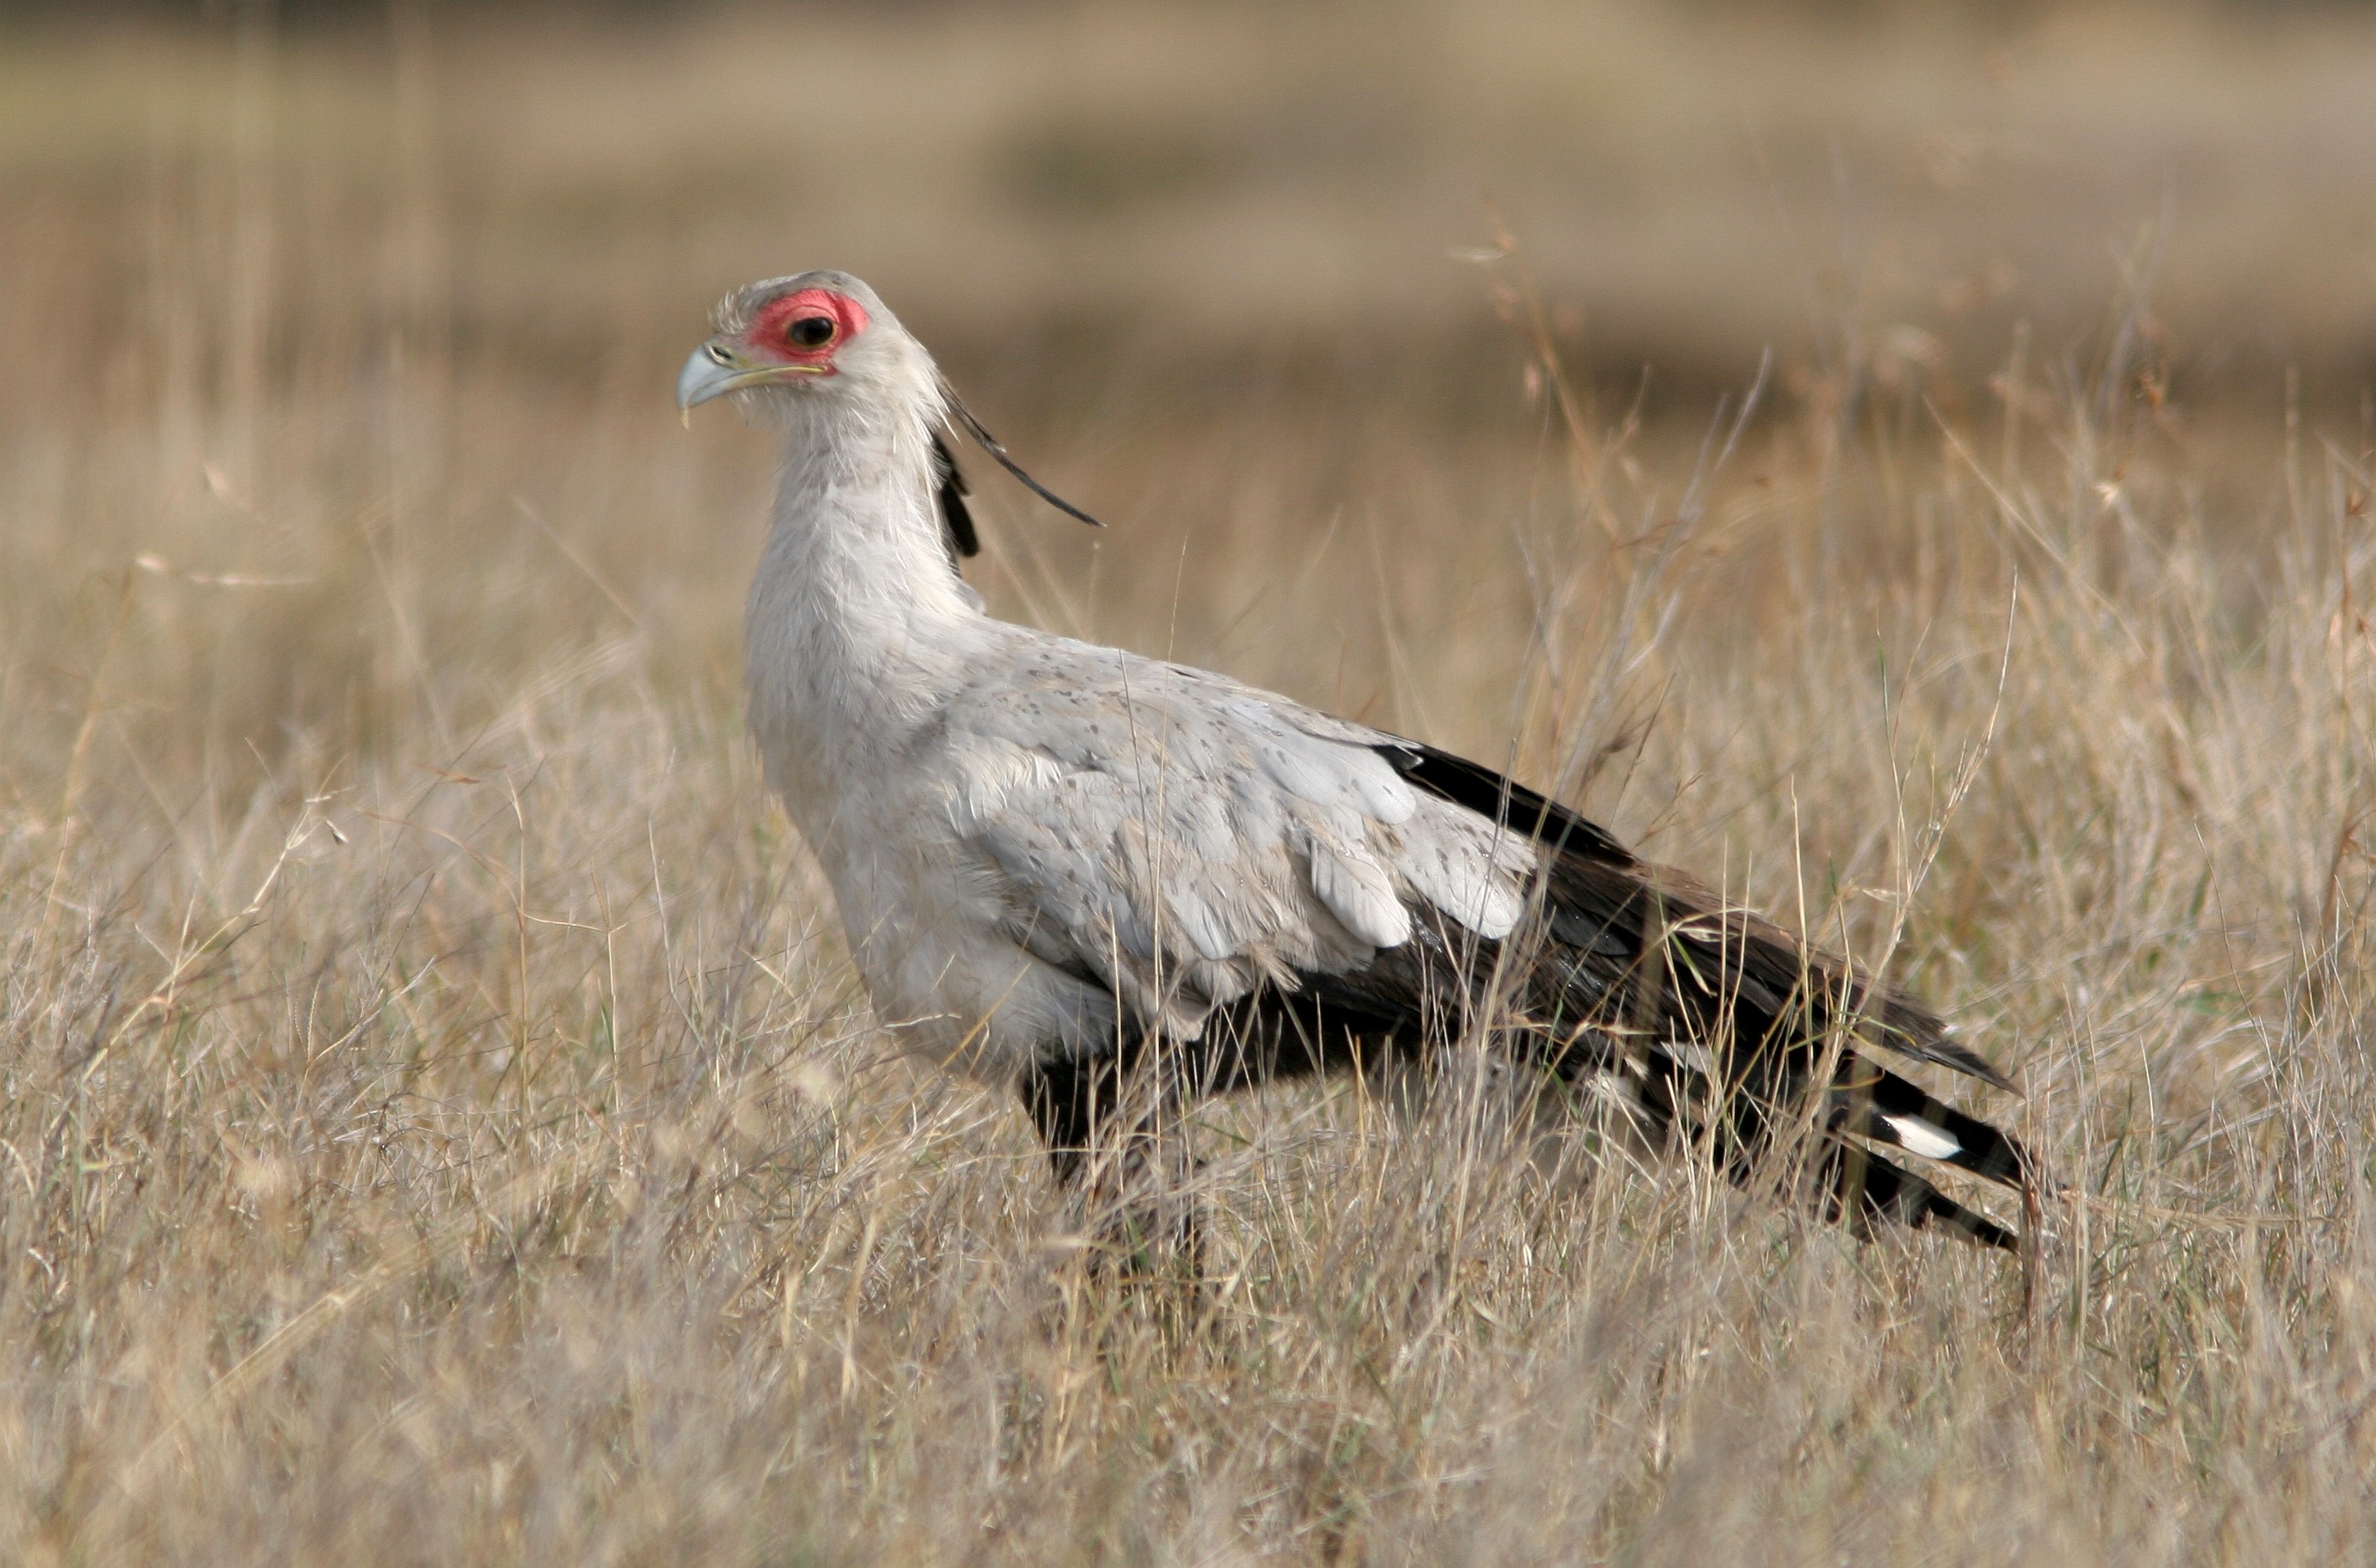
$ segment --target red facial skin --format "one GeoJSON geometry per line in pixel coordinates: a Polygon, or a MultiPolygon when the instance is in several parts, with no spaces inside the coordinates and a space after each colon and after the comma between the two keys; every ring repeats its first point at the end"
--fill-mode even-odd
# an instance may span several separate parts
{"type": "Polygon", "coordinates": [[[808,288],[770,302],[758,312],[743,336],[743,346],[762,359],[813,367],[821,374],[835,374],[833,357],[841,347],[865,327],[868,317],[856,300],[823,288],[808,288]],[[819,315],[834,321],[836,329],[832,337],[814,348],[803,348],[786,336],[796,322],[819,315]]]}

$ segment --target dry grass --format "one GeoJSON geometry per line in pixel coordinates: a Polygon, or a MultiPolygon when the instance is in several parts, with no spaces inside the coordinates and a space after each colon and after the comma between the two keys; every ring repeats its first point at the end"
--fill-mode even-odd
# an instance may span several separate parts
{"type": "MultiPolygon", "coordinates": [[[[29,1562],[2287,1562],[2360,1559],[2376,1537],[2376,1212],[2369,838],[2376,694],[2367,431],[2265,398],[2216,424],[2163,406],[2156,320],[2130,297],[2080,349],[2004,334],[2002,395],[1859,348],[1853,312],[1778,368],[1728,458],[1712,400],[1640,431],[1538,390],[1475,398],[1241,342],[1227,400],[1181,392],[1175,358],[1131,335],[1001,362],[999,309],[967,312],[961,268],[921,290],[997,422],[1064,488],[1124,523],[1098,549],[983,481],[999,608],[1229,669],[1567,783],[1624,832],[1880,960],[1942,1002],[2030,1091],[2000,1104],[2070,1179],[2026,1317],[2016,1268],[1926,1238],[1860,1245],[1676,1170],[1553,1182],[1449,1111],[1408,1128],[1348,1087],[1218,1111],[1206,1134],[1221,1276],[1211,1323],[1182,1341],[1135,1298],[1086,1285],[1040,1159],[1012,1107],[887,1060],[841,959],[830,906],[757,782],[739,729],[735,618],[766,487],[765,447],[718,422],[678,433],[663,391],[708,291],[802,255],[741,256],[757,223],[715,190],[593,191],[578,229],[473,228],[511,192],[570,193],[529,153],[458,157],[487,117],[546,104],[530,152],[661,122],[698,126],[765,28],[641,40],[683,72],[640,101],[558,88],[627,79],[625,44],[580,41],[503,74],[486,51],[408,33],[396,54],[118,42],[105,72],[71,42],[7,65],[67,107],[146,83],[148,117],[53,139],[7,128],[15,248],[0,306],[20,357],[0,443],[0,1558],[29,1562]]],[[[931,210],[929,186],[903,187],[886,222],[931,210]]],[[[1018,311],[1015,255],[983,287],[1018,311]]]]}

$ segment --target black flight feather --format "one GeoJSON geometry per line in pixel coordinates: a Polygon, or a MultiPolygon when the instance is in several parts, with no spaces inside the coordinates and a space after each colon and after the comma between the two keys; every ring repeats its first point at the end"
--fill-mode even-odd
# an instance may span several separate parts
{"type": "Polygon", "coordinates": [[[1944,1039],[1942,1023],[1919,1004],[1671,871],[1638,859],[1597,824],[1473,761],[1397,739],[1375,748],[1415,788],[1487,816],[1545,847],[1538,915],[1507,939],[1488,940],[1433,911],[1415,908],[1411,938],[1348,970],[1302,972],[1216,1009],[1194,1041],[1119,1030],[1101,1053],[1045,1061],[1020,1086],[1062,1173],[1075,1171],[1102,1105],[1118,1104],[1122,1081],[1153,1050],[1173,1091],[1192,1098],[1401,1056],[1421,1058],[1482,1023],[1514,1063],[1563,1083],[1598,1079],[1619,1089],[1652,1142],[1699,1135],[1731,1180],[1754,1182],[1798,1127],[1811,1134],[1801,1168],[1817,1211],[1863,1232],[1878,1222],[1937,1228],[1988,1247],[2014,1249],[2014,1234],[1881,1155],[1898,1148],[2012,1187],[2036,1182],[2039,1170],[2022,1145],[1859,1054],[1875,1045],[2005,1085],[1985,1059],[1944,1039]]]}
{"type": "MultiPolygon", "coordinates": [[[[1479,764],[1421,743],[1398,740],[1376,749],[1410,782],[1455,804],[1463,805],[1542,844],[1562,859],[1571,857],[1617,869],[1651,871],[1650,883],[1677,882],[1676,914],[1703,913],[1689,907],[1709,902],[1704,894],[1642,862],[1599,826],[1479,764]]],[[[1944,1024],[1926,1009],[1895,992],[1869,985],[1859,978],[1817,976],[1834,981],[1849,1009],[1861,1010],[1885,1046],[1911,1058],[1950,1068],[2010,1092],[2015,1087],[1990,1062],[1948,1037],[1944,1024]]],[[[1725,924],[1740,923],[1745,939],[1727,957],[1741,966],[1742,977],[1785,996],[1800,985],[1804,961],[1795,944],[1760,921],[1722,917],[1725,924]]],[[[1589,946],[1600,929],[1588,923],[1583,911],[1554,897],[1550,912],[1555,936],[1564,942],[1589,946]]]]}
{"type": "Polygon", "coordinates": [[[1412,941],[1349,974],[1302,977],[1301,1010],[1330,1013],[1336,1027],[1373,1038],[1441,1038],[1471,1021],[1465,1013],[1501,965],[1503,1003],[1516,1015],[1516,1051],[1562,1078],[1610,1074],[1629,1084],[1652,1132],[1675,1132],[1687,1115],[1710,1129],[1723,1167],[1743,1181],[1812,1096],[1820,1117],[1811,1169],[1835,1218],[1939,1225],[1989,1246],[2011,1246],[2011,1233],[1944,1196],[1926,1181],[1881,1158],[1872,1146],[1901,1148],[2011,1187],[2037,1179],[2034,1158],[2017,1141],[1857,1053],[1870,1044],[2012,1087],[1993,1064],[1949,1039],[1933,1013],[1841,960],[1805,949],[1785,932],[1679,873],[1639,860],[1599,826],[1479,764],[1417,742],[1397,740],[1376,748],[1410,784],[1530,837],[1547,850],[1540,918],[1531,935],[1496,944],[1423,920],[1412,941]]]}
{"type": "Polygon", "coordinates": [[[1558,851],[1628,866],[1635,858],[1602,828],[1533,790],[1475,762],[1425,744],[1399,739],[1376,750],[1408,779],[1431,793],[1517,830],[1558,851]]]}

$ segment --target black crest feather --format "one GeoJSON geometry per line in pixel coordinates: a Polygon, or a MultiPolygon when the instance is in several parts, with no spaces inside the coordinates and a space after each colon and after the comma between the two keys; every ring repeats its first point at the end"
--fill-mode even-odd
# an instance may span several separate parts
{"type": "Polygon", "coordinates": [[[1061,511],[1092,527],[1102,528],[1106,526],[1099,519],[1053,493],[1023,469],[956,394],[944,384],[944,395],[949,410],[991,457],[1035,494],[1061,511]]]}
{"type": "Polygon", "coordinates": [[[980,539],[965,499],[970,491],[945,442],[936,432],[933,437],[933,461],[938,506],[953,566],[980,553],[980,539]]]}

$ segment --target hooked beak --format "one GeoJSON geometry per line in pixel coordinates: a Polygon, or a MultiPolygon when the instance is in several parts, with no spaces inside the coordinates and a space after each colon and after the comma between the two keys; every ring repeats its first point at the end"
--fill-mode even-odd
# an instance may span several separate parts
{"type": "Polygon", "coordinates": [[[731,392],[771,383],[790,381],[801,375],[819,374],[824,367],[797,364],[771,364],[754,362],[730,342],[715,338],[692,352],[683,365],[675,388],[677,406],[688,423],[691,408],[731,392]]]}

